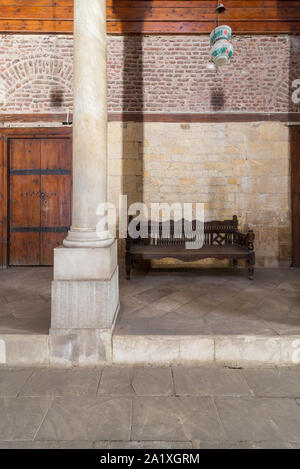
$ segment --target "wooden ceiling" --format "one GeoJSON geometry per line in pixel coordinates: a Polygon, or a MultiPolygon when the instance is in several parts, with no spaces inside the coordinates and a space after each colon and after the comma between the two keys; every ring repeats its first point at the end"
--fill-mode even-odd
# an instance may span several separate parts
{"type": "MultiPolygon", "coordinates": [[[[215,10],[218,0],[107,0],[107,29],[109,34],[131,34],[135,33],[152,34],[207,34],[212,30],[215,24],[215,10]]],[[[235,33],[246,34],[251,33],[255,34],[300,33],[300,0],[222,0],[227,8],[227,16],[223,16],[226,23],[230,24],[235,33]]],[[[73,0],[0,0],[0,32],[19,33],[73,33],[73,0]]]]}

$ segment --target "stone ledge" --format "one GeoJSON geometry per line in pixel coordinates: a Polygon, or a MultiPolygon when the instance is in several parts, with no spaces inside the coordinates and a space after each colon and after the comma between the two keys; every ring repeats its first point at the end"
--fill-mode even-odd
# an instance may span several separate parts
{"type": "Polygon", "coordinates": [[[234,336],[189,336],[119,335],[115,334],[113,338],[113,363],[124,364],[167,365],[171,364],[178,365],[197,365],[205,363],[217,363],[230,366],[261,366],[300,365],[300,336],[234,336]]]}
{"type": "Polygon", "coordinates": [[[267,366],[300,366],[300,335],[295,336],[200,336],[118,335],[112,335],[111,330],[91,329],[51,329],[51,336],[45,335],[0,335],[0,366],[61,366],[65,367],[80,366],[94,366],[111,364],[132,365],[138,364],[145,365],[188,365],[219,364],[236,367],[267,366]]]}
{"type": "Polygon", "coordinates": [[[49,335],[31,335],[13,334],[1,335],[0,333],[0,366],[45,366],[49,365],[49,335]]]}

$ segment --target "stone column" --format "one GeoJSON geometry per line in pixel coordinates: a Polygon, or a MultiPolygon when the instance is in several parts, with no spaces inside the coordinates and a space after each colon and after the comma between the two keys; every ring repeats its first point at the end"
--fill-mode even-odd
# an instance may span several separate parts
{"type": "Polygon", "coordinates": [[[54,279],[52,288],[51,339],[51,358],[55,364],[95,364],[110,360],[110,351],[111,335],[119,304],[117,252],[117,242],[109,236],[105,215],[97,216],[97,207],[107,201],[107,72],[106,49],[106,0],[74,0],[74,80],[73,91],[74,95],[73,118],[73,198],[72,227],[61,248],[55,249],[54,256],[54,279]]]}

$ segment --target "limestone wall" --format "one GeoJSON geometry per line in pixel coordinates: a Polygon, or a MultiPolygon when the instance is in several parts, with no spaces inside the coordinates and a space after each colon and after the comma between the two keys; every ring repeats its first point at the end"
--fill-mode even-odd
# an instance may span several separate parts
{"type": "Polygon", "coordinates": [[[145,124],[112,122],[109,126],[109,199],[117,204],[119,193],[127,194],[129,203],[143,200],[148,204],[152,202],[204,202],[206,220],[231,218],[233,214],[237,214],[242,229],[254,229],[256,237],[257,264],[261,266],[289,265],[291,251],[290,204],[289,131],[285,124],[275,122],[208,124],[145,123],[145,124]]]}

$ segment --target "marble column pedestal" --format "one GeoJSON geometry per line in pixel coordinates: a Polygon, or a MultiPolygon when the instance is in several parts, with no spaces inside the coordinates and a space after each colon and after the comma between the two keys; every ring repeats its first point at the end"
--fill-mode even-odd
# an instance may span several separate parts
{"type": "Polygon", "coordinates": [[[57,248],[54,252],[54,280],[52,284],[52,305],[50,339],[50,355],[52,364],[64,366],[79,365],[95,365],[111,362],[111,342],[112,332],[119,308],[118,268],[117,257],[117,243],[115,240],[111,246],[103,248],[57,248]]]}

